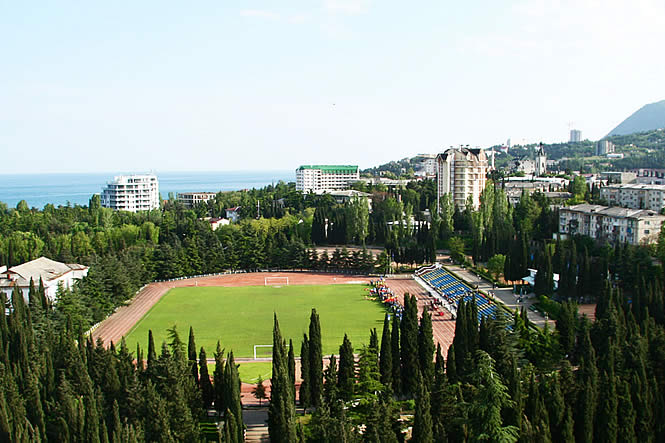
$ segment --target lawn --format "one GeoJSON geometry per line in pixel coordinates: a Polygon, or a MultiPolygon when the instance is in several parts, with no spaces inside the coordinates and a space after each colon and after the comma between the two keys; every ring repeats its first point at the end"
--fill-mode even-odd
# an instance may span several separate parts
{"type": "Polygon", "coordinates": [[[182,341],[187,344],[189,327],[193,326],[197,347],[205,347],[208,357],[212,358],[218,339],[225,351],[233,350],[236,357],[253,357],[253,345],[272,344],[273,313],[277,313],[282,335],[286,340],[293,339],[296,355],[299,356],[301,339],[308,330],[311,309],[315,307],[320,316],[322,333],[322,345],[324,354],[337,353],[346,332],[356,349],[368,342],[370,328],[376,328],[380,336],[385,309],[379,302],[364,299],[366,285],[349,284],[345,285],[321,285],[317,286],[299,285],[278,287],[254,286],[232,288],[224,287],[189,287],[172,289],[137,323],[127,336],[127,345],[134,350],[138,341],[146,352],[148,331],[152,329],[158,351],[162,341],[167,341],[167,329],[176,325],[182,341]]]}

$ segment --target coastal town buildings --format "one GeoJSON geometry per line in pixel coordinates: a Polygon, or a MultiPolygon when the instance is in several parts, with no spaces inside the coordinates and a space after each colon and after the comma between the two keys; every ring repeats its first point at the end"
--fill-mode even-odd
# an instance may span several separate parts
{"type": "Polygon", "coordinates": [[[107,183],[101,194],[101,205],[108,208],[132,212],[145,211],[160,208],[158,178],[153,174],[144,174],[142,175],[123,175],[114,177],[113,181],[107,183]]]}
{"type": "Polygon", "coordinates": [[[600,188],[600,196],[611,206],[618,206],[637,209],[648,209],[653,211],[660,212],[665,208],[665,185],[661,184],[614,184],[600,188]]]}
{"type": "Polygon", "coordinates": [[[215,192],[187,192],[183,193],[177,193],[177,200],[181,202],[185,207],[190,209],[195,207],[202,202],[206,202],[215,198],[216,194],[215,192]]]}
{"type": "Polygon", "coordinates": [[[635,209],[586,204],[559,208],[559,232],[564,238],[569,235],[584,235],[602,241],[628,243],[633,245],[653,243],[657,241],[661,226],[665,220],[665,216],[651,210],[635,209]]]}
{"type": "Polygon", "coordinates": [[[301,165],[296,171],[296,190],[303,193],[344,190],[349,189],[351,183],[360,179],[358,166],[350,165],[301,165]]]}
{"type": "Polygon", "coordinates": [[[58,262],[45,257],[41,257],[34,260],[9,268],[6,266],[0,266],[0,291],[4,292],[8,300],[9,300],[15,287],[20,289],[25,300],[29,303],[29,293],[30,281],[32,280],[35,288],[39,288],[40,278],[44,287],[46,297],[51,301],[55,301],[59,284],[66,288],[71,288],[76,280],[80,279],[86,276],[88,272],[88,267],[80,264],[67,264],[58,262]]]}
{"type": "Polygon", "coordinates": [[[486,177],[489,167],[487,156],[483,150],[461,147],[459,148],[450,148],[437,156],[437,207],[440,211],[440,199],[447,193],[451,194],[454,205],[460,208],[464,209],[470,197],[474,208],[478,208],[480,201],[480,196],[484,189],[486,182],[486,177]]]}

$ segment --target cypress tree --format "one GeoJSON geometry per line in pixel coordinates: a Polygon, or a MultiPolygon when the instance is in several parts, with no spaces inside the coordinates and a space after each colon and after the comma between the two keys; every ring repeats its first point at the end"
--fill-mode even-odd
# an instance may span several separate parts
{"type": "Polygon", "coordinates": [[[594,437],[601,441],[611,443],[616,442],[617,438],[618,424],[617,410],[618,406],[618,402],[616,389],[615,378],[613,374],[604,371],[601,376],[601,381],[600,386],[602,395],[599,395],[599,402],[597,407],[595,433],[594,437]]]}
{"type": "Polygon", "coordinates": [[[289,378],[291,385],[292,389],[292,393],[295,403],[295,394],[296,396],[295,387],[296,367],[295,360],[293,343],[292,339],[289,340],[288,363],[288,370],[289,378]]]}
{"type": "Polygon", "coordinates": [[[188,358],[191,371],[194,381],[198,386],[199,380],[199,375],[197,361],[197,350],[195,342],[194,332],[192,327],[190,326],[189,330],[188,351],[188,358]]]}
{"type": "Polygon", "coordinates": [[[154,371],[154,366],[157,358],[156,355],[155,345],[152,330],[149,330],[148,337],[148,343],[147,366],[148,374],[152,374],[154,371]]]}
{"type": "Polygon", "coordinates": [[[392,359],[392,349],[390,339],[390,325],[389,316],[386,312],[384,319],[384,322],[382,334],[380,354],[380,363],[381,383],[387,387],[392,387],[392,368],[393,364],[392,359]]]}
{"type": "Polygon", "coordinates": [[[420,325],[418,333],[418,344],[419,364],[423,378],[423,380],[429,391],[434,381],[434,366],[433,357],[435,349],[434,345],[431,315],[424,309],[420,322],[420,325]]]}
{"type": "Polygon", "coordinates": [[[329,364],[324,373],[324,377],[325,381],[324,386],[324,400],[329,409],[333,409],[334,404],[338,398],[338,391],[337,384],[338,380],[337,361],[334,354],[329,357],[329,364]]]}
{"type": "Polygon", "coordinates": [[[340,347],[339,353],[340,357],[338,375],[338,388],[341,398],[346,401],[351,400],[353,395],[353,389],[355,381],[355,363],[352,344],[345,333],[342,345],[340,347]]]}
{"type": "Polygon", "coordinates": [[[561,429],[561,434],[562,442],[570,442],[575,441],[574,428],[573,416],[572,411],[570,406],[566,406],[565,414],[563,423],[561,429]]]}
{"type": "Polygon", "coordinates": [[[288,367],[286,345],[281,335],[279,324],[275,313],[274,318],[273,341],[272,380],[271,381],[271,396],[268,414],[268,420],[270,441],[274,443],[288,443],[296,441],[295,412],[294,402],[291,396],[293,392],[289,385],[288,367]]]}
{"type": "Polygon", "coordinates": [[[207,360],[207,356],[204,348],[201,347],[199,355],[200,385],[202,401],[204,409],[208,409],[211,407],[214,400],[214,390],[210,378],[208,370],[207,360]]]}
{"type": "Polygon", "coordinates": [[[453,384],[458,382],[457,372],[456,357],[455,358],[456,353],[454,345],[454,341],[449,347],[447,354],[446,371],[446,375],[449,382],[453,384]]]}
{"type": "Polygon", "coordinates": [[[415,400],[416,405],[413,429],[413,436],[412,441],[422,443],[429,443],[433,442],[433,427],[430,406],[430,395],[426,385],[421,375],[417,373],[416,380],[416,385],[418,388],[415,400]]]}
{"type": "Polygon", "coordinates": [[[311,405],[316,408],[320,406],[323,392],[323,373],[321,331],[319,317],[315,309],[312,309],[309,328],[309,367],[310,377],[309,381],[310,387],[310,397],[311,405]]]}
{"type": "Polygon", "coordinates": [[[299,392],[300,396],[299,398],[301,406],[306,409],[310,406],[310,385],[309,380],[310,376],[309,365],[309,342],[307,334],[303,334],[303,339],[301,345],[301,376],[302,380],[299,392]]]}
{"type": "Polygon", "coordinates": [[[236,421],[237,442],[243,441],[244,427],[242,420],[242,410],[240,388],[240,381],[237,366],[235,365],[233,350],[228,355],[226,362],[224,373],[225,381],[225,404],[227,408],[227,411],[230,410],[236,421]]]}
{"type": "Polygon", "coordinates": [[[216,346],[216,351],[214,355],[216,367],[213,374],[214,402],[214,407],[220,414],[226,410],[227,406],[225,403],[225,393],[226,389],[225,384],[224,370],[225,368],[224,351],[221,347],[219,340],[216,346]]]}
{"type": "Polygon", "coordinates": [[[225,442],[234,443],[239,443],[244,440],[238,440],[238,429],[237,420],[235,416],[231,410],[227,409],[225,413],[225,442]]]}
{"type": "Polygon", "coordinates": [[[391,338],[392,371],[392,384],[393,392],[396,394],[401,392],[401,373],[400,350],[400,321],[397,315],[393,315],[392,321],[391,338]]]}
{"type": "Polygon", "coordinates": [[[400,346],[401,352],[400,357],[401,361],[402,393],[407,396],[414,396],[417,392],[417,377],[419,369],[418,362],[418,327],[417,304],[415,297],[405,294],[405,299],[404,314],[401,323],[400,346]]]}
{"type": "Polygon", "coordinates": [[[617,425],[619,430],[618,435],[618,441],[625,443],[635,443],[636,441],[635,428],[636,416],[631,397],[629,382],[619,380],[617,389],[618,401],[618,421],[617,425]]]}
{"type": "Polygon", "coordinates": [[[44,287],[42,278],[40,277],[39,285],[38,289],[38,293],[42,304],[42,308],[45,310],[49,309],[48,308],[48,299],[46,296],[45,289],[44,287]]]}
{"type": "MultiPolygon", "coordinates": [[[[469,337],[467,336],[469,329],[467,325],[467,315],[466,302],[461,298],[457,308],[457,315],[455,325],[455,335],[452,344],[454,347],[455,376],[461,378],[468,373],[465,363],[469,349],[469,337]]],[[[451,356],[449,350],[448,359],[450,360],[451,356]]]]}

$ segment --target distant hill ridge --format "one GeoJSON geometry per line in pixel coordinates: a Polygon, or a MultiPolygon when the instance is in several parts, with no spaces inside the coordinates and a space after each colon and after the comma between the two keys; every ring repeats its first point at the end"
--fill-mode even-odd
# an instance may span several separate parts
{"type": "Polygon", "coordinates": [[[638,110],[609,132],[608,136],[625,135],[640,132],[645,132],[665,127],[665,99],[661,101],[645,105],[638,110]]]}

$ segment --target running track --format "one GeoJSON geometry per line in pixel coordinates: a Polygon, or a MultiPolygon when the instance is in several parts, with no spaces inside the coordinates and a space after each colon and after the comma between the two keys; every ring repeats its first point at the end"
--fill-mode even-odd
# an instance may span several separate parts
{"type": "Polygon", "coordinates": [[[133,298],[129,305],[118,308],[115,313],[103,321],[99,325],[91,334],[94,341],[101,339],[106,347],[112,342],[117,344],[131,329],[159,300],[168,290],[177,287],[212,286],[234,287],[243,286],[263,286],[265,282],[265,277],[288,277],[290,285],[320,285],[358,283],[368,283],[370,278],[363,276],[317,273],[285,273],[261,272],[257,273],[245,273],[193,278],[166,282],[150,283],[133,298]]]}
{"type": "MultiPolygon", "coordinates": [[[[451,315],[447,310],[440,308],[440,311],[444,312],[443,316],[436,315],[432,312],[432,316],[433,336],[435,344],[441,344],[442,354],[445,358],[449,347],[452,343],[455,332],[455,320],[452,320],[451,315]]],[[[418,300],[418,306],[419,316],[422,316],[424,306],[434,299],[413,279],[388,279],[386,282],[387,286],[391,288],[404,306],[404,293],[415,295],[418,300]]]]}

